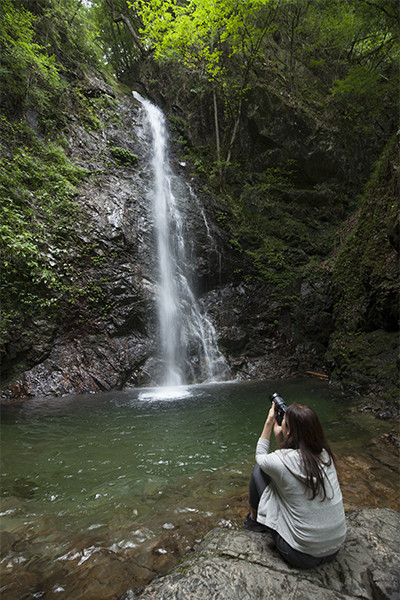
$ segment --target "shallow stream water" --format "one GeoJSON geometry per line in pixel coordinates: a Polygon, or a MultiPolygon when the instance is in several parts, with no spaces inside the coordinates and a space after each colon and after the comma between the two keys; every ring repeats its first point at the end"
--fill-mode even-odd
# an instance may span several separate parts
{"type": "Polygon", "coordinates": [[[145,583],[153,576],[169,568],[213,526],[239,527],[247,512],[246,485],[253,464],[255,446],[270,404],[268,395],[277,390],[289,404],[295,401],[308,404],[317,411],[334,450],[343,460],[342,485],[346,508],[385,506],[396,508],[398,488],[392,465],[379,443],[370,441],[393,429],[393,423],[376,420],[371,414],[355,412],[352,402],[324,382],[308,379],[288,382],[237,382],[170,388],[139,389],[105,394],[33,400],[22,404],[2,407],[1,438],[2,552],[0,589],[3,599],[54,598],[106,600],[119,597],[127,588],[145,583]]]}

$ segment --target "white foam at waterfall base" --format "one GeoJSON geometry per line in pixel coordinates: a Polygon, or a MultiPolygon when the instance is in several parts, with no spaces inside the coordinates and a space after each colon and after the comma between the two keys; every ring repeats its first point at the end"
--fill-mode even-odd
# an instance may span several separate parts
{"type": "Polygon", "coordinates": [[[152,388],[147,388],[143,391],[139,392],[138,399],[142,401],[146,401],[173,400],[182,399],[190,397],[192,394],[189,387],[183,386],[164,386],[166,387],[152,388]]]}

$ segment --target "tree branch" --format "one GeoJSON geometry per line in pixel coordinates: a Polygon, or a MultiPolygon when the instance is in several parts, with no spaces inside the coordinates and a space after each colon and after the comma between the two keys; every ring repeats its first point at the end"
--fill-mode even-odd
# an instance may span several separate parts
{"type": "Polygon", "coordinates": [[[116,16],[113,0],[106,0],[106,4],[107,3],[111,10],[111,15],[112,21],[116,23],[123,22],[127,27],[135,43],[143,57],[146,58],[149,54],[143,45],[139,37],[135,31],[132,24],[130,20],[127,16],[122,13],[119,14],[119,16],[116,16]]]}
{"type": "Polygon", "coordinates": [[[114,23],[124,22],[128,29],[137,46],[143,57],[147,57],[149,53],[148,52],[143,45],[138,35],[137,35],[129,18],[121,13],[118,17],[113,18],[114,23]]]}
{"type": "Polygon", "coordinates": [[[392,14],[382,6],[374,2],[368,1],[369,0],[364,0],[364,3],[368,5],[385,13],[387,17],[394,21],[398,19],[397,18],[396,15],[392,14]]]}

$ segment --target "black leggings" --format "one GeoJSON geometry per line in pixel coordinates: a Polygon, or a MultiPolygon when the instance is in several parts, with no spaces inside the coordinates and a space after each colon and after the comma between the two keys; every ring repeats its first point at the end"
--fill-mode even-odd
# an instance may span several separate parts
{"type": "Polygon", "coordinates": [[[271,480],[270,476],[263,472],[259,465],[255,465],[252,471],[249,484],[249,503],[252,508],[257,511],[259,502],[262,495],[264,491],[269,484],[271,480]]]}
{"type": "MultiPolygon", "coordinates": [[[[269,530],[272,535],[276,548],[284,559],[293,566],[300,568],[312,568],[318,566],[335,558],[338,553],[338,551],[328,556],[322,557],[314,557],[294,549],[274,530],[269,527],[269,530]]],[[[265,473],[261,469],[257,464],[252,471],[249,484],[249,504],[254,510],[258,510],[258,505],[262,494],[272,479],[265,473]]]]}

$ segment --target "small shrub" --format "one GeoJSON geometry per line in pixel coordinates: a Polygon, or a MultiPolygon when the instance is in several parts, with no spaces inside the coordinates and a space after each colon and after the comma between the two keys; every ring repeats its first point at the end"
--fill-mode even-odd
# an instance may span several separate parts
{"type": "Polygon", "coordinates": [[[110,152],[117,163],[121,166],[136,166],[138,159],[137,155],[134,154],[128,150],[114,145],[109,146],[110,152]]]}

